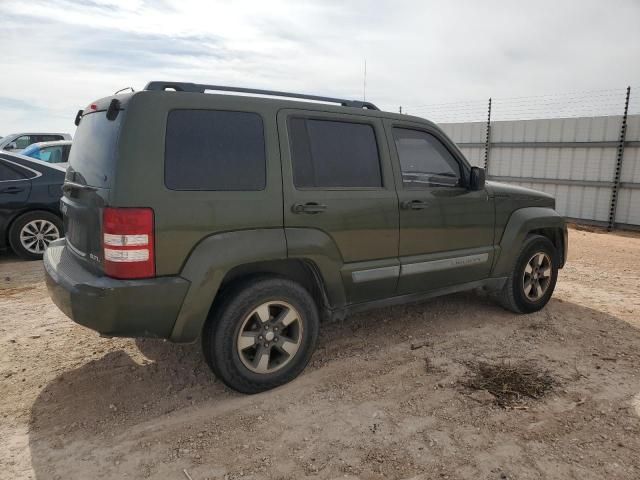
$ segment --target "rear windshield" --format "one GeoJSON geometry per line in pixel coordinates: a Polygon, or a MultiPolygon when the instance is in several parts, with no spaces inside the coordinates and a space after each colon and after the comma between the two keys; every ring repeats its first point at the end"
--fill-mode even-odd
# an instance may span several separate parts
{"type": "Polygon", "coordinates": [[[75,134],[69,157],[69,163],[72,171],[76,172],[74,180],[78,182],[97,187],[109,188],[116,158],[118,139],[124,112],[120,113],[113,121],[107,119],[105,110],[83,116],[75,134]]]}

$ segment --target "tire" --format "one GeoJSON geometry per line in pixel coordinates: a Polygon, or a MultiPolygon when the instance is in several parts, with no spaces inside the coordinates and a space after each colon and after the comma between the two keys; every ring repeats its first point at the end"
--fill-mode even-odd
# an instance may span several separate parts
{"type": "Polygon", "coordinates": [[[50,212],[38,210],[28,212],[23,214],[14,220],[9,231],[9,242],[12,249],[19,257],[28,260],[37,260],[42,258],[45,249],[51,241],[55,240],[63,236],[63,227],[61,219],[57,216],[50,212]]]}
{"type": "Polygon", "coordinates": [[[559,260],[557,250],[549,239],[540,235],[530,235],[525,239],[512,271],[499,297],[500,302],[504,308],[516,313],[530,313],[538,311],[546,305],[552,296],[557,280],[559,260]],[[542,264],[539,268],[535,266],[538,262],[542,264]],[[549,269],[548,276],[544,274],[549,269]]]}
{"type": "Polygon", "coordinates": [[[268,390],[289,382],[300,374],[307,365],[316,346],[319,327],[319,317],[317,307],[309,292],[297,283],[284,278],[269,276],[260,276],[241,283],[222,292],[219,303],[215,305],[203,331],[202,345],[206,361],[216,376],[229,387],[242,393],[253,394],[268,390]]]}

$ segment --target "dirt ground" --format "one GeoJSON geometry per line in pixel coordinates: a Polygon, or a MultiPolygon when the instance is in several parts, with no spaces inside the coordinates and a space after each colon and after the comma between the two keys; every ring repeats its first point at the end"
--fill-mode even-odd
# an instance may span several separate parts
{"type": "Polygon", "coordinates": [[[151,340],[106,339],[69,321],[50,301],[43,283],[41,262],[23,262],[5,254],[0,259],[0,476],[4,479],[232,479],[297,479],[301,478],[392,479],[640,479],[640,235],[570,230],[570,263],[561,271],[555,297],[541,313],[518,317],[493,304],[488,297],[474,293],[457,294],[420,304],[379,310],[323,326],[319,346],[306,372],[290,384],[260,395],[244,396],[224,388],[201,361],[200,345],[177,345],[151,340]],[[476,361],[509,368],[521,364],[548,374],[556,383],[546,395],[527,398],[504,409],[490,393],[466,386],[476,361]]]}

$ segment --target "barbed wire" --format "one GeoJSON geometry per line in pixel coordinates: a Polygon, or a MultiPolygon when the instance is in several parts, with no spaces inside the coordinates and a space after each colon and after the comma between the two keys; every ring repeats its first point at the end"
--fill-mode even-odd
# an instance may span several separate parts
{"type": "MultiPolygon", "coordinates": [[[[615,102],[607,101],[601,102],[585,100],[586,101],[567,101],[547,102],[513,105],[492,101],[492,108],[497,112],[499,111],[513,113],[524,113],[541,112],[559,110],[567,111],[600,110],[620,109],[624,104],[624,97],[620,101],[615,102]]],[[[467,106],[433,107],[421,107],[417,109],[411,109],[411,111],[419,112],[446,113],[479,113],[487,111],[487,103],[483,105],[467,106]]]]}
{"type": "MultiPolygon", "coordinates": [[[[565,97],[565,98],[573,96],[587,96],[591,97],[603,95],[616,95],[625,89],[600,89],[598,90],[591,90],[567,92],[525,96],[511,97],[501,97],[503,98],[496,97],[496,100],[517,100],[524,99],[528,100],[546,97],[565,97]]],[[[416,105],[413,107],[441,105],[447,105],[463,103],[477,103],[483,101],[477,100],[467,100],[465,101],[451,102],[430,104],[416,105]]]]}
{"type": "MultiPolygon", "coordinates": [[[[626,97],[626,88],[619,89],[605,89],[580,91],[516,97],[493,97],[491,117],[494,121],[545,118],[560,118],[590,116],[603,116],[622,115],[626,97]]],[[[424,104],[402,107],[402,113],[424,116],[438,123],[477,122],[486,121],[488,105],[488,100],[467,100],[424,104]]],[[[640,114],[640,85],[632,85],[629,106],[629,114],[640,114]]]]}

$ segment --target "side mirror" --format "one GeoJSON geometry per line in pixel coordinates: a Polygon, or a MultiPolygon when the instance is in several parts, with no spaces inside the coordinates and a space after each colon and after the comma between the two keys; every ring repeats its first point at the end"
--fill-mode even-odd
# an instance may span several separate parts
{"type": "Polygon", "coordinates": [[[486,176],[484,168],[476,167],[475,166],[471,168],[470,175],[469,189],[475,191],[484,189],[485,186],[486,176]]]}
{"type": "Polygon", "coordinates": [[[11,142],[13,143],[9,143],[4,149],[7,151],[10,151],[16,149],[17,146],[15,142],[11,142]]]}

